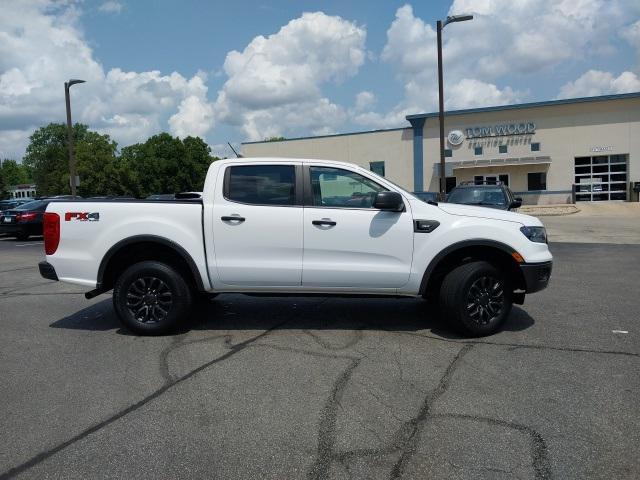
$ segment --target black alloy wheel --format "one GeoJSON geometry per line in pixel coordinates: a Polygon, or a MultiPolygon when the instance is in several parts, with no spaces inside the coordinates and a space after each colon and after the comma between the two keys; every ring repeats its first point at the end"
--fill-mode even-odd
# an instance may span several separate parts
{"type": "Polygon", "coordinates": [[[167,333],[175,328],[180,322],[184,322],[188,318],[193,302],[193,293],[189,284],[181,272],[172,266],[158,261],[144,261],[134,264],[125,270],[117,279],[114,287],[113,298],[114,307],[120,320],[126,328],[136,333],[144,335],[155,335],[167,333]]]}
{"type": "Polygon", "coordinates": [[[467,298],[467,310],[471,319],[480,325],[485,325],[491,322],[494,318],[499,317],[504,307],[504,286],[501,280],[491,276],[482,276],[473,282],[469,290],[467,298]]]}
{"type": "Polygon", "coordinates": [[[166,318],[173,305],[173,296],[171,290],[165,282],[156,277],[149,276],[140,278],[130,284],[126,297],[126,305],[133,317],[138,321],[142,323],[156,323],[160,322],[166,318]]]}
{"type": "Polygon", "coordinates": [[[495,333],[508,317],[511,310],[513,299],[513,290],[507,273],[486,261],[472,261],[454,268],[445,277],[440,290],[440,303],[442,312],[446,321],[450,322],[456,329],[465,335],[475,337],[489,335],[495,333]]]}

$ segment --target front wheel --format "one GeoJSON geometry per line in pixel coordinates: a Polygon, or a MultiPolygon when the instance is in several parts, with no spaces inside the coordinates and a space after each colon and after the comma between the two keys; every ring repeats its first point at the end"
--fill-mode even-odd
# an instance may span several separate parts
{"type": "Polygon", "coordinates": [[[443,282],[440,292],[440,301],[445,318],[451,321],[454,327],[462,333],[469,336],[483,336],[495,333],[508,317],[512,307],[512,292],[507,277],[488,262],[480,261],[475,261],[460,266],[448,273],[443,282]]]}
{"type": "Polygon", "coordinates": [[[144,261],[132,265],[121,274],[114,287],[113,300],[114,307],[119,318],[125,327],[136,333],[144,335],[156,335],[166,333],[174,329],[179,322],[187,317],[191,309],[193,296],[190,288],[182,275],[169,265],[155,261],[144,261]]]}

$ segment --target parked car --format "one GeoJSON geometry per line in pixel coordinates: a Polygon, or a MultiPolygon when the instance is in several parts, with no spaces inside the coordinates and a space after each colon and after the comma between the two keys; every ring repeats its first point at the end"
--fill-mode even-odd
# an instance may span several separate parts
{"type": "Polygon", "coordinates": [[[429,202],[437,202],[438,200],[438,193],[432,192],[413,192],[413,195],[417,197],[421,200],[428,203],[429,202]]]}
{"type": "Polygon", "coordinates": [[[485,182],[481,183],[473,182],[462,182],[451,190],[447,197],[447,202],[452,203],[481,206],[491,208],[505,210],[513,210],[519,208],[522,204],[522,198],[514,196],[509,187],[500,182],[485,182]]]}
{"type": "Polygon", "coordinates": [[[546,288],[553,267],[544,227],[538,218],[506,211],[443,203],[426,203],[378,175],[355,165],[334,161],[291,159],[237,159],[219,160],[210,165],[201,199],[179,200],[158,203],[146,201],[52,201],[45,214],[44,239],[46,258],[39,266],[42,277],[83,285],[91,290],[84,295],[89,298],[113,289],[113,305],[123,325],[140,334],[167,333],[187,317],[196,295],[210,293],[358,295],[425,297],[439,300],[446,319],[467,335],[486,335],[496,331],[508,317],[513,303],[523,304],[525,295],[546,288]]]}
{"type": "Polygon", "coordinates": [[[11,209],[23,204],[26,203],[33,201],[34,200],[30,198],[26,199],[27,198],[23,199],[14,199],[0,200],[0,213],[4,212],[3,211],[11,209]]]}
{"type": "Polygon", "coordinates": [[[13,235],[20,240],[26,240],[29,236],[36,235],[42,235],[43,231],[43,214],[50,200],[34,200],[5,211],[0,214],[0,233],[13,235]]]}

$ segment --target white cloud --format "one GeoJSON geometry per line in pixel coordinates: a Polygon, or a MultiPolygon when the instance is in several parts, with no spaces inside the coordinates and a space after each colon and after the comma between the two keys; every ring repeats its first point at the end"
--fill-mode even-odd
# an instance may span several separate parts
{"type": "Polygon", "coordinates": [[[183,138],[187,136],[198,136],[203,137],[210,130],[213,125],[213,109],[211,104],[209,104],[205,96],[192,95],[182,100],[178,108],[178,112],[169,118],[169,123],[172,133],[179,137],[183,138]]]}
{"type": "Polygon", "coordinates": [[[611,51],[611,32],[617,28],[621,28],[626,20],[625,11],[633,0],[496,0],[488,1],[454,0],[449,14],[472,13],[474,17],[473,21],[449,25],[444,32],[447,67],[457,72],[463,70],[475,77],[485,80],[494,79],[507,74],[526,74],[550,68],[560,63],[584,60],[587,53],[589,60],[611,51]]]}
{"type": "Polygon", "coordinates": [[[448,87],[447,99],[444,106],[448,109],[457,109],[503,105],[521,102],[522,97],[527,94],[525,92],[515,91],[510,87],[506,87],[503,89],[498,88],[495,84],[483,82],[476,79],[463,78],[463,79],[455,83],[448,87]]]}
{"type": "Polygon", "coordinates": [[[227,123],[240,126],[249,139],[257,140],[276,135],[285,135],[303,132],[331,132],[347,118],[344,109],[322,96],[321,86],[328,82],[338,83],[347,78],[356,74],[365,60],[366,52],[364,47],[366,32],[364,28],[336,16],[329,16],[321,12],[305,13],[300,17],[292,20],[275,34],[255,37],[242,52],[232,51],[227,54],[223,68],[228,78],[219,92],[215,107],[217,117],[227,123]]]}
{"type": "Polygon", "coordinates": [[[362,111],[374,105],[377,101],[376,97],[372,92],[368,91],[360,91],[356,96],[354,108],[356,112],[362,111]]]}
{"type": "MultiPolygon", "coordinates": [[[[636,46],[640,40],[640,22],[627,26],[635,0],[454,0],[447,14],[474,14],[474,20],[461,23],[451,23],[443,32],[443,50],[445,81],[445,108],[454,109],[507,104],[527,100],[528,90],[520,91],[508,85],[499,85],[498,80],[505,77],[522,77],[572,63],[576,64],[586,59],[593,60],[613,50],[611,31],[622,31],[623,37],[636,46]]],[[[401,126],[402,114],[437,110],[437,70],[436,33],[433,27],[414,15],[413,8],[408,4],[396,10],[396,15],[387,32],[387,41],[380,58],[393,67],[404,89],[404,99],[387,113],[359,111],[354,114],[353,122],[374,127],[401,126]]],[[[624,91],[634,84],[634,78],[625,74],[618,79],[611,79],[609,90],[624,91]]]]}
{"type": "Polygon", "coordinates": [[[114,13],[116,14],[122,12],[123,5],[119,1],[115,0],[107,0],[101,4],[98,10],[105,13],[114,13]]]}
{"type": "Polygon", "coordinates": [[[634,72],[626,71],[615,77],[613,73],[596,70],[589,70],[574,81],[571,81],[562,86],[558,98],[571,98],[609,94],[615,94],[635,92],[640,91],[640,78],[634,72]]]}
{"type": "Polygon", "coordinates": [[[206,99],[207,91],[204,74],[199,73],[189,79],[176,72],[164,76],[159,71],[139,72],[126,72],[117,68],[105,72],[102,66],[94,57],[78,25],[79,13],[74,4],[57,3],[44,0],[22,1],[14,0],[3,3],[3,13],[0,17],[0,146],[10,152],[12,144],[19,146],[12,150],[22,153],[28,137],[34,129],[50,122],[65,122],[63,83],[71,77],[84,79],[88,82],[71,88],[73,120],[88,123],[92,128],[111,135],[122,146],[145,139],[150,135],[169,129],[175,134],[184,135],[192,134],[204,135],[213,126],[213,113],[206,99]]]}
{"type": "Polygon", "coordinates": [[[436,65],[436,33],[433,28],[421,19],[414,16],[413,9],[410,5],[405,5],[397,10],[395,18],[387,32],[387,41],[381,56],[382,60],[395,65],[399,73],[403,75],[419,74],[436,65]]]}

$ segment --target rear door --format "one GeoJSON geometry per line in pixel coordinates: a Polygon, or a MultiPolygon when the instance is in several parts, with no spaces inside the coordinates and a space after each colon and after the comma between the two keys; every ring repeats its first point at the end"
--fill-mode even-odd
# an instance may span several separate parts
{"type": "Polygon", "coordinates": [[[219,279],[223,284],[251,287],[278,286],[299,286],[301,282],[303,235],[302,224],[303,218],[301,172],[302,163],[264,163],[256,161],[249,163],[227,164],[218,178],[213,205],[213,237],[216,266],[219,279]]]}
{"type": "Polygon", "coordinates": [[[390,289],[402,287],[408,281],[413,255],[413,222],[408,203],[404,212],[381,211],[372,207],[376,193],[387,189],[372,179],[352,170],[305,163],[305,188],[308,192],[305,196],[304,223],[304,254],[302,283],[304,288],[323,287],[342,287],[358,289],[390,289]]]}

